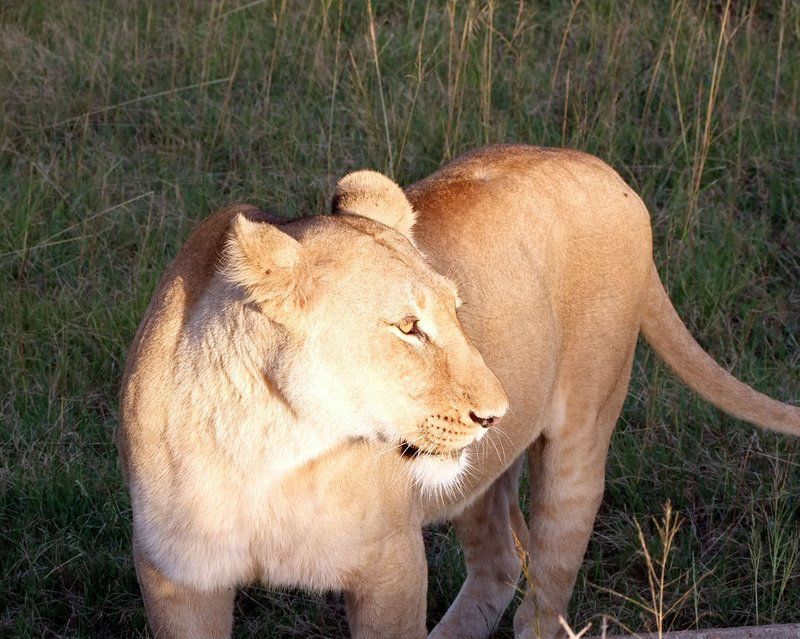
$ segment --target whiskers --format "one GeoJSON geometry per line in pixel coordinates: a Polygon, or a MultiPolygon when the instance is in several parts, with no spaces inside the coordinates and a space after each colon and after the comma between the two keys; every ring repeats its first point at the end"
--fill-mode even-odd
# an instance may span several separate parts
{"type": "MultiPolygon", "coordinates": [[[[448,440],[446,435],[433,429],[422,430],[418,426],[406,428],[398,427],[398,435],[383,435],[375,438],[372,443],[381,443],[374,448],[374,463],[379,464],[386,459],[385,455],[402,455],[407,462],[407,472],[400,472],[392,474],[390,482],[393,489],[398,487],[398,482],[403,482],[406,490],[413,488],[425,499],[444,505],[448,501],[456,501],[465,495],[469,486],[479,479],[475,464],[474,452],[466,448],[460,450],[457,457],[452,453],[436,454],[431,451],[450,450],[445,445],[448,440]],[[400,432],[408,433],[401,436],[400,432]]],[[[499,457],[501,454],[496,444],[492,442],[499,457]]]]}
{"type": "Polygon", "coordinates": [[[463,449],[458,460],[453,464],[434,458],[423,460],[422,464],[439,464],[443,466],[448,463],[448,468],[437,469],[433,468],[425,469],[430,472],[419,472],[419,465],[413,474],[415,486],[423,497],[434,501],[438,504],[443,505],[448,501],[458,500],[466,494],[467,484],[467,479],[476,479],[471,455],[468,450],[463,449]]]}
{"type": "Polygon", "coordinates": [[[490,426],[487,434],[489,443],[491,443],[504,468],[508,464],[507,453],[502,438],[497,438],[497,442],[495,443],[495,437],[493,437],[493,433],[497,433],[508,441],[513,450],[514,443],[508,434],[498,427],[490,426]],[[500,449],[498,450],[498,445],[499,443],[500,449]]]}
{"type": "MultiPolygon", "coordinates": [[[[387,453],[398,455],[402,452],[402,447],[410,445],[416,449],[410,454],[409,462],[419,457],[422,451],[416,446],[424,440],[424,434],[418,432],[417,436],[411,439],[403,439],[399,436],[393,437],[385,437],[380,439],[382,446],[376,453],[374,457],[375,464],[379,464],[387,453]]],[[[403,486],[406,490],[410,488],[413,478],[412,473],[396,473],[392,475],[391,484],[393,489],[397,487],[397,482],[404,480],[405,485],[403,486]]]]}

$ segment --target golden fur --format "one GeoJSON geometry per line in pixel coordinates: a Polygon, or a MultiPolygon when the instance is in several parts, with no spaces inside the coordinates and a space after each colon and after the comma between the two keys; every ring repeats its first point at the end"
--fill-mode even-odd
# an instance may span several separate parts
{"type": "Polygon", "coordinates": [[[688,385],[720,409],[769,429],[800,436],[800,409],[770,399],[732,377],[699,347],[675,312],[653,265],[650,220],[643,202],[614,171],[599,159],[576,151],[511,145],[485,148],[458,159],[404,191],[418,216],[413,231],[416,244],[437,270],[457,282],[464,305],[458,310],[462,325],[508,393],[510,410],[503,422],[473,447],[476,464],[464,482],[462,497],[425,501],[425,521],[452,519],[466,558],[467,578],[454,604],[431,634],[432,639],[486,638],[513,596],[521,571],[515,535],[530,557],[532,579],[514,619],[517,638],[549,638],[559,633],[558,614],[564,615],[602,496],[608,443],[626,395],[636,341],[639,333],[688,385]],[[526,449],[531,478],[529,527],[525,524],[517,501],[517,481],[526,449]]]}
{"type": "MultiPolygon", "coordinates": [[[[462,333],[456,314],[457,296],[452,282],[432,271],[404,235],[363,216],[316,217],[276,226],[251,207],[236,206],[212,216],[193,233],[159,285],[131,349],[123,382],[119,448],[132,501],[135,562],[151,626],[158,637],[221,637],[230,635],[234,588],[257,580],[273,585],[345,591],[354,637],[404,637],[425,635],[425,567],[421,537],[422,513],[417,493],[443,495],[455,487],[467,462],[462,448],[483,435],[492,419],[503,416],[508,402],[502,388],[462,333]]],[[[397,221],[406,233],[413,222],[413,216],[397,221]]]]}
{"type": "MultiPolygon", "coordinates": [[[[287,573],[302,585],[303,566],[329,563],[326,552],[349,556],[359,577],[344,581],[355,636],[424,637],[424,568],[419,524],[452,518],[467,561],[467,578],[454,604],[430,636],[438,639],[487,637],[512,597],[521,571],[515,537],[530,556],[532,580],[514,620],[517,637],[554,637],[558,632],[557,615],[564,614],[602,495],[608,443],[627,391],[635,345],[640,332],[686,383],[718,407],[767,428],[800,435],[800,410],[767,398],[731,377],[700,349],[674,311],[653,266],[649,216],[642,202],[612,169],[594,157],[573,151],[513,145],[486,148],[463,157],[406,189],[407,203],[388,179],[372,172],[357,172],[341,180],[334,199],[333,211],[354,224],[362,214],[412,236],[433,267],[459,286],[461,326],[505,388],[512,408],[504,420],[468,448],[473,468],[460,475],[459,491],[421,492],[413,481],[413,465],[395,452],[375,457],[384,449],[380,443],[348,442],[318,457],[299,472],[291,493],[279,494],[287,509],[274,521],[289,538],[317,540],[320,531],[335,531],[337,536],[323,547],[315,540],[301,565],[287,565],[287,573]],[[518,478],[526,450],[531,477],[531,525],[525,523],[517,503],[518,478]],[[301,529],[292,512],[310,510],[322,521],[301,529]],[[377,556],[389,567],[379,577],[364,567],[378,565],[377,556]],[[395,533],[385,537],[387,523],[395,533]]],[[[206,635],[230,633],[231,592],[194,589],[171,579],[155,555],[144,547],[137,517],[136,476],[153,476],[160,491],[173,471],[163,447],[164,415],[169,412],[169,395],[151,390],[168,386],[169,374],[157,373],[137,383],[137,370],[165,371],[192,311],[213,278],[213,259],[226,239],[226,214],[212,218],[192,236],[158,290],[130,356],[123,406],[122,451],[134,501],[136,564],[151,620],[174,619],[175,636],[206,635]]],[[[265,562],[283,557],[287,549],[269,547],[265,562]]],[[[269,381],[269,394],[291,393],[291,388],[269,381]]],[[[209,513],[209,534],[226,524],[209,513]]],[[[245,294],[258,301],[257,288],[247,286],[245,294]]],[[[232,457],[219,457],[220,468],[229,468],[232,457]]],[[[339,240],[339,250],[349,249],[350,237],[339,240]]],[[[254,432],[248,445],[261,445],[254,432]]],[[[256,472],[240,481],[256,481],[256,472]]],[[[314,303],[301,295],[298,304],[314,303]]],[[[315,385],[324,390],[329,379],[315,385]]]]}

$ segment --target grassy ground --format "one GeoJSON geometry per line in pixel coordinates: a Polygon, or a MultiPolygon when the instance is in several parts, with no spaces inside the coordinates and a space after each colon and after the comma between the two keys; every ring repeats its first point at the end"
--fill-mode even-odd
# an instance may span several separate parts
{"type": "MultiPolygon", "coordinates": [[[[651,207],[657,260],[681,314],[703,345],[737,375],[777,398],[800,398],[800,218],[795,204],[800,200],[800,5],[789,0],[724,2],[481,2],[379,1],[95,2],[33,0],[0,5],[0,593],[0,635],[10,637],[146,636],[146,628],[129,552],[129,507],[111,441],[123,355],[160,273],[194,223],[220,204],[243,199],[289,216],[322,212],[337,178],[354,167],[373,166],[408,184],[466,149],[498,140],[572,146],[598,154],[618,169],[651,207]]],[[[606,496],[571,607],[577,625],[607,614],[636,629],[656,627],[637,523],[654,562],[663,550],[657,525],[669,499],[680,521],[665,568],[662,622],[679,628],[800,621],[800,445],[724,417],[688,393],[643,346],[638,355],[630,396],[612,444],[606,496]]],[[[238,598],[237,636],[341,636],[346,630],[338,598],[251,589],[238,598]]],[[[438,620],[457,590],[463,571],[453,539],[446,528],[429,532],[431,566],[430,621],[438,620]]],[[[499,636],[511,636],[509,615],[499,636]]]]}

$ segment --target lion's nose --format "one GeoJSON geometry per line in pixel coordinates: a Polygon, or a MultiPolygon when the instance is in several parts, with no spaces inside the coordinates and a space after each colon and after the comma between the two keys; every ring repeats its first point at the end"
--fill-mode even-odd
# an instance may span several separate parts
{"type": "Polygon", "coordinates": [[[497,416],[489,415],[491,416],[482,416],[477,414],[473,411],[470,411],[469,416],[473,422],[481,425],[482,427],[487,428],[489,427],[499,419],[497,416]]]}

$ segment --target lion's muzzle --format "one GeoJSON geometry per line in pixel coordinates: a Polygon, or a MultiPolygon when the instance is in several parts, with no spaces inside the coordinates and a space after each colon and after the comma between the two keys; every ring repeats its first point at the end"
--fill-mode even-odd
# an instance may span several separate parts
{"type": "Polygon", "coordinates": [[[455,408],[442,412],[426,416],[419,425],[416,431],[409,434],[405,437],[401,447],[401,452],[406,456],[416,456],[424,454],[446,457],[457,457],[463,449],[482,437],[488,428],[497,422],[506,410],[498,411],[501,415],[485,415],[479,414],[474,411],[467,411],[465,416],[455,408]]]}

